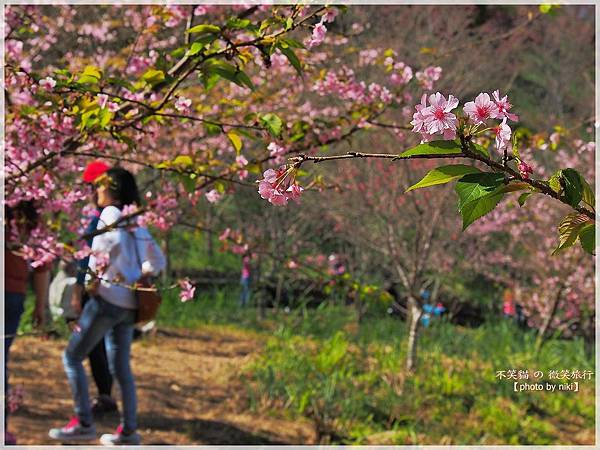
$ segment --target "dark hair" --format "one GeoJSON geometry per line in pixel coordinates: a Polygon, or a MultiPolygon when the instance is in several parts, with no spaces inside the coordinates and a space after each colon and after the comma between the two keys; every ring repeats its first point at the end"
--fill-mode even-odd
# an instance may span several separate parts
{"type": "Polygon", "coordinates": [[[139,206],[141,204],[137,185],[134,176],[128,171],[120,167],[116,167],[108,170],[106,173],[110,180],[109,191],[114,200],[122,207],[128,205],[135,204],[139,206]]]}
{"type": "Polygon", "coordinates": [[[39,217],[35,204],[33,200],[21,200],[19,203],[12,207],[5,205],[5,212],[6,224],[10,224],[12,220],[16,219],[19,223],[17,224],[24,226],[25,232],[30,233],[38,225],[39,217]]]}

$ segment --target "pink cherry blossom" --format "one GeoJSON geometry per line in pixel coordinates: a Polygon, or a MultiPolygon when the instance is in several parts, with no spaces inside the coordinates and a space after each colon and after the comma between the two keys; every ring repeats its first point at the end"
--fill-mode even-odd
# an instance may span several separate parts
{"type": "Polygon", "coordinates": [[[190,99],[180,96],[176,101],[174,105],[177,110],[181,112],[185,112],[189,111],[190,108],[192,103],[191,99],[190,99]]]}
{"type": "Polygon", "coordinates": [[[421,71],[416,72],[415,76],[421,85],[425,90],[433,90],[433,83],[438,80],[441,76],[442,72],[442,68],[438,66],[430,66],[421,71]]]}
{"type": "Polygon", "coordinates": [[[108,95],[104,94],[97,94],[96,98],[99,106],[100,106],[101,109],[103,109],[107,106],[108,98],[109,98],[108,95]]]}
{"type": "Polygon", "coordinates": [[[429,96],[429,100],[430,106],[422,110],[422,113],[425,118],[425,125],[429,134],[434,134],[438,132],[444,132],[444,130],[456,130],[457,122],[456,116],[452,113],[450,111],[458,106],[458,99],[450,94],[447,100],[441,93],[438,92],[429,96]]]}
{"type": "Polygon", "coordinates": [[[236,157],[236,163],[241,167],[243,167],[247,165],[248,164],[248,160],[242,155],[241,154],[237,156],[236,157]]]}
{"type": "Polygon", "coordinates": [[[476,97],[474,102],[468,102],[464,105],[463,110],[476,125],[484,122],[488,119],[498,117],[499,111],[498,107],[491,99],[488,93],[481,93],[476,97]]]}
{"type": "Polygon", "coordinates": [[[83,247],[79,250],[74,253],[73,256],[76,260],[81,260],[91,255],[91,248],[86,244],[88,243],[84,243],[83,247]]]}
{"type": "Polygon", "coordinates": [[[533,171],[532,167],[523,161],[520,161],[518,165],[518,169],[521,175],[524,179],[529,179],[529,175],[533,173],[533,171]]]}
{"type": "Polygon", "coordinates": [[[231,233],[231,229],[229,227],[225,229],[218,238],[219,241],[226,241],[229,237],[231,233]]]}
{"type": "Polygon", "coordinates": [[[324,40],[326,35],[327,29],[324,24],[321,22],[314,26],[312,35],[310,39],[307,43],[307,48],[312,48],[317,46],[321,44],[324,40]]]}
{"type": "Polygon", "coordinates": [[[420,104],[415,105],[416,112],[413,115],[413,121],[409,122],[414,126],[412,131],[420,133],[426,132],[425,121],[426,117],[423,112],[427,107],[427,94],[423,94],[421,98],[420,104]]]}
{"type": "Polygon", "coordinates": [[[518,115],[508,112],[512,106],[508,101],[508,97],[506,96],[500,98],[499,90],[497,90],[492,93],[495,103],[498,109],[498,113],[494,116],[490,116],[493,118],[507,118],[512,121],[518,121],[518,115]]]}
{"type": "Polygon", "coordinates": [[[45,89],[49,91],[51,91],[56,85],[56,81],[51,77],[49,76],[39,81],[39,85],[45,89]]]}
{"type": "Polygon", "coordinates": [[[498,151],[501,152],[508,148],[508,144],[510,143],[511,135],[511,131],[510,127],[506,123],[506,116],[500,125],[494,129],[496,136],[495,140],[498,151]]]}
{"type": "Polygon", "coordinates": [[[300,196],[304,190],[305,189],[300,186],[296,184],[291,184],[285,192],[287,199],[292,200],[299,202],[300,196]]]}
{"type": "Polygon", "coordinates": [[[276,170],[269,169],[263,173],[263,179],[256,182],[259,184],[258,191],[262,198],[267,200],[274,205],[282,206],[287,205],[288,200],[293,200],[298,201],[304,189],[297,184],[294,179],[294,175],[295,171],[287,169],[285,165],[276,170]]]}
{"type": "Polygon", "coordinates": [[[191,300],[194,298],[196,288],[187,277],[184,279],[178,280],[178,283],[181,289],[180,294],[180,301],[185,302],[191,300]]]}
{"type": "Polygon", "coordinates": [[[413,77],[413,73],[412,68],[406,65],[402,62],[398,62],[394,64],[394,71],[390,77],[390,83],[397,85],[404,85],[408,83],[413,77]]]}
{"type": "Polygon", "coordinates": [[[212,190],[206,193],[205,196],[207,200],[211,203],[215,203],[221,200],[223,196],[224,195],[215,189],[212,189],[212,190]]]}
{"type": "Polygon", "coordinates": [[[329,23],[334,21],[338,14],[338,10],[335,8],[329,8],[326,13],[323,15],[322,20],[329,23]]]}
{"type": "Polygon", "coordinates": [[[112,102],[108,102],[107,105],[108,110],[113,113],[118,111],[119,109],[120,108],[118,103],[112,102]]]}

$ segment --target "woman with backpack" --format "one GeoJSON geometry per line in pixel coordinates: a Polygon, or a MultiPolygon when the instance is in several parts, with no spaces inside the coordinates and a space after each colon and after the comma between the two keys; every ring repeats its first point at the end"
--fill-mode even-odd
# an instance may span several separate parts
{"type": "Polygon", "coordinates": [[[135,178],[125,168],[110,168],[105,174],[94,181],[98,198],[98,205],[103,208],[92,244],[92,253],[89,260],[88,289],[92,298],[85,305],[63,356],[63,362],[75,403],[75,415],[66,426],[49,430],[49,436],[59,441],[84,440],[97,439],[89,397],[87,378],[82,362],[103,336],[106,336],[106,347],[110,370],[119,383],[122,396],[122,420],[115,433],[102,435],[100,442],[106,445],[140,445],[141,438],[137,431],[136,394],[134,380],[130,366],[130,352],[136,318],[137,302],[132,286],[145,274],[157,275],[165,266],[165,259],[160,249],[147,230],[122,219],[124,207],[141,205],[135,178]]]}

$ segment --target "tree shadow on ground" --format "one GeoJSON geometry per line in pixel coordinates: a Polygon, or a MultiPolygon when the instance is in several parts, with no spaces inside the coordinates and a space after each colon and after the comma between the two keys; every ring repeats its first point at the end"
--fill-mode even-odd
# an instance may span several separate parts
{"type": "MultiPolygon", "coordinates": [[[[263,435],[254,434],[229,423],[212,420],[202,419],[190,419],[170,418],[154,414],[151,415],[143,414],[138,417],[139,423],[148,428],[155,430],[171,431],[178,430],[188,436],[190,440],[190,445],[285,445],[286,443],[281,441],[275,440],[263,435]]],[[[168,442],[144,442],[145,445],[159,445],[168,444],[168,442]]]]}

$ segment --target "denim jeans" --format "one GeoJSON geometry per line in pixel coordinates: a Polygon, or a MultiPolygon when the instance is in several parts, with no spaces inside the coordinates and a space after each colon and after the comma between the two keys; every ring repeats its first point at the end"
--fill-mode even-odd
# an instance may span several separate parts
{"type": "Polygon", "coordinates": [[[245,306],[248,304],[250,296],[250,278],[246,277],[242,277],[240,281],[241,286],[240,303],[241,306],[245,306]]]}
{"type": "MultiPolygon", "coordinates": [[[[98,393],[99,395],[112,396],[112,389],[113,379],[109,369],[104,336],[89,354],[89,360],[92,376],[97,387],[98,393]]],[[[85,293],[82,297],[82,301],[83,307],[90,299],[89,294],[85,293]]]]}
{"type": "MultiPolygon", "coordinates": [[[[10,349],[19,325],[20,319],[24,311],[25,294],[5,291],[5,329],[4,348],[5,352],[4,357],[4,369],[5,393],[8,393],[9,388],[8,383],[8,371],[7,369],[10,349]]],[[[5,403],[5,430],[8,413],[5,403]]]]}
{"type": "Polygon", "coordinates": [[[91,424],[93,420],[89,397],[87,378],[83,364],[84,360],[105,334],[106,347],[110,371],[119,383],[122,395],[123,423],[123,429],[125,433],[133,432],[137,429],[136,416],[136,396],[134,380],[130,365],[130,352],[133,335],[135,316],[135,310],[125,309],[107,302],[99,298],[91,298],[85,305],[78,323],[81,330],[77,332],[73,332],[63,356],[63,363],[71,388],[75,404],[75,412],[81,422],[91,424]]]}

